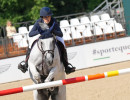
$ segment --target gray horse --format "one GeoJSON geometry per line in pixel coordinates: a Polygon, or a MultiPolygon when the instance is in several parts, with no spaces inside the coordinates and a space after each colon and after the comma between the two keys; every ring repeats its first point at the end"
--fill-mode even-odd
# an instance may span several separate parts
{"type": "MultiPolygon", "coordinates": [[[[34,46],[30,54],[30,56],[28,62],[29,70],[32,81],[33,79],[34,84],[36,84],[40,83],[53,81],[65,79],[65,76],[64,67],[60,59],[60,57],[59,53],[58,48],[55,41],[57,40],[53,37],[45,39],[39,39],[35,45],[34,46]]],[[[34,91],[34,100],[50,100],[48,99],[55,100],[66,100],[66,86],[60,86],[58,87],[52,87],[47,89],[35,90],[34,91]]]]}

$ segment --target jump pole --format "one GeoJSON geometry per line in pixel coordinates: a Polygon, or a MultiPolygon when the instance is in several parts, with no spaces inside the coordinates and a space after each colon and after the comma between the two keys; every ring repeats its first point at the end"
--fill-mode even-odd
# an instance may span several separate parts
{"type": "Polygon", "coordinates": [[[126,69],[117,70],[108,72],[101,73],[93,75],[89,75],[78,77],[72,78],[61,80],[49,82],[45,83],[37,84],[26,86],[15,88],[5,90],[1,90],[0,92],[0,96],[2,96],[12,94],[23,92],[35,90],[39,89],[43,89],[47,88],[60,86],[70,84],[81,82],[86,81],[99,79],[109,77],[116,76],[124,74],[130,73],[130,68],[126,68],[126,69]]]}

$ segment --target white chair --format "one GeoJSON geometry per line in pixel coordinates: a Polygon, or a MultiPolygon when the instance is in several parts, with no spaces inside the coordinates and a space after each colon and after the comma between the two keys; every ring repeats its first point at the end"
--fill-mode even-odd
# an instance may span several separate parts
{"type": "Polygon", "coordinates": [[[71,39],[70,32],[71,34],[70,28],[62,28],[61,26],[61,32],[62,30],[64,40],[68,40],[71,39]],[[65,37],[65,38],[64,39],[64,37],[65,37]]]}
{"type": "Polygon", "coordinates": [[[72,39],[70,35],[71,35],[71,32],[69,27],[61,27],[61,30],[63,34],[63,38],[66,46],[68,46],[72,45],[72,39]]]}
{"type": "Polygon", "coordinates": [[[120,23],[116,23],[115,25],[115,29],[117,37],[121,37],[126,35],[125,32],[125,30],[120,23]]]}
{"type": "Polygon", "coordinates": [[[92,23],[100,21],[100,19],[98,15],[94,15],[90,17],[92,23]]]}
{"type": "Polygon", "coordinates": [[[29,33],[31,31],[34,25],[30,25],[29,28],[29,33]]]}
{"type": "MultiPolygon", "coordinates": [[[[75,28],[76,27],[71,27],[72,37],[74,39],[78,39],[79,38],[77,34],[77,32],[75,28]]],[[[81,37],[81,36],[80,35],[80,37],[81,37]]]]}
{"type": "Polygon", "coordinates": [[[107,25],[112,26],[110,27],[114,28],[116,23],[117,23],[115,19],[111,19],[107,21],[106,20],[107,25]]]}
{"type": "Polygon", "coordinates": [[[17,33],[18,34],[14,34],[12,35],[14,43],[15,42],[19,42],[17,41],[22,40],[22,35],[17,33]]]}
{"type": "Polygon", "coordinates": [[[109,20],[110,18],[109,14],[107,13],[105,13],[100,16],[101,18],[101,20],[109,20]]]}
{"type": "Polygon", "coordinates": [[[93,36],[92,32],[90,28],[91,27],[88,27],[84,30],[83,35],[85,37],[89,37],[93,36]]]}
{"type": "Polygon", "coordinates": [[[107,27],[106,21],[100,21],[96,23],[96,25],[103,29],[107,27]]]}
{"type": "Polygon", "coordinates": [[[27,27],[19,27],[18,29],[18,33],[22,35],[24,39],[25,38],[28,39],[28,35],[29,31],[28,31],[27,27]]]}
{"type": "Polygon", "coordinates": [[[60,23],[60,27],[66,27],[70,25],[68,21],[69,20],[61,20],[60,23]]]}
{"type": "Polygon", "coordinates": [[[102,27],[96,26],[94,28],[94,32],[96,36],[96,40],[99,41],[100,40],[104,40],[105,38],[104,34],[101,28],[102,27]]]}
{"type": "Polygon", "coordinates": [[[121,32],[126,30],[124,29],[123,29],[122,25],[120,23],[116,23],[115,26],[116,33],[117,32],[121,32]]]}
{"type": "Polygon", "coordinates": [[[76,26],[76,31],[81,32],[79,33],[83,33],[83,32],[86,28],[86,26],[84,25],[80,25],[76,26]]]}
{"type": "Polygon", "coordinates": [[[76,28],[72,26],[71,28],[72,36],[72,37],[75,43],[75,45],[83,44],[83,37],[82,37],[80,32],[75,29],[76,28]]]}
{"type": "Polygon", "coordinates": [[[74,18],[70,19],[70,25],[79,25],[80,23],[78,18],[74,18]]]}
{"type": "Polygon", "coordinates": [[[103,35],[103,31],[102,30],[99,26],[95,26],[95,35],[103,35]]]}
{"type": "Polygon", "coordinates": [[[92,29],[92,24],[90,20],[87,16],[82,17],[80,19],[80,23],[85,25],[87,27],[91,27],[92,29]]]}
{"type": "Polygon", "coordinates": [[[18,28],[18,33],[22,35],[22,38],[24,38],[22,39],[23,42],[20,43],[24,43],[20,45],[23,45],[24,48],[24,45],[26,46],[27,43],[27,40],[28,40],[28,33],[30,32],[28,30],[27,27],[20,27],[18,28]],[[25,43],[25,44],[24,44],[25,43]]]}
{"type": "Polygon", "coordinates": [[[83,35],[86,43],[88,42],[92,42],[93,38],[93,35],[90,27],[88,27],[83,31],[83,35]]]}
{"type": "Polygon", "coordinates": [[[18,29],[18,33],[25,34],[27,34],[29,32],[27,28],[28,27],[19,27],[18,29]]]}
{"type": "Polygon", "coordinates": [[[104,27],[104,31],[103,29],[105,36],[106,34],[106,39],[115,38],[115,32],[110,25],[106,25],[108,26],[105,28],[104,27]]]}
{"type": "Polygon", "coordinates": [[[88,17],[86,16],[80,18],[80,23],[82,24],[91,23],[88,17]]]}
{"type": "Polygon", "coordinates": [[[16,44],[17,42],[18,47],[20,48],[27,47],[28,46],[26,38],[22,38],[24,37],[20,34],[16,34],[18,35],[13,35],[13,40],[16,44]]]}
{"type": "Polygon", "coordinates": [[[85,25],[81,25],[81,23],[80,23],[78,18],[74,18],[70,20],[70,24],[74,26],[71,27],[72,34],[72,38],[73,38],[76,45],[81,44],[83,44],[83,35],[82,37],[83,33],[84,29],[85,31],[86,26],[85,25]]]}
{"type": "Polygon", "coordinates": [[[72,41],[71,34],[70,25],[68,21],[69,20],[61,20],[60,23],[60,27],[63,34],[63,38],[66,46],[68,46],[72,45],[72,41]]]}
{"type": "MultiPolygon", "coordinates": [[[[82,33],[85,29],[85,25],[81,25],[81,24],[77,18],[74,18],[70,20],[70,24],[72,25],[73,29],[71,30],[75,29],[77,33],[82,33]]],[[[81,35],[77,35],[79,36],[81,35]]],[[[79,38],[80,38],[81,37],[79,37],[79,38]]]]}

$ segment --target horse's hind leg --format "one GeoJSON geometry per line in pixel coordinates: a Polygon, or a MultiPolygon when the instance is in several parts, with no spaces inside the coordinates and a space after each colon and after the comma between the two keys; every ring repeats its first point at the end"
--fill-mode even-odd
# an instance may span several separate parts
{"type": "Polygon", "coordinates": [[[47,90],[40,90],[43,92],[39,93],[37,92],[39,91],[35,90],[33,91],[34,99],[35,100],[48,100],[49,99],[49,95],[47,90]]]}
{"type": "Polygon", "coordinates": [[[51,95],[51,100],[57,100],[56,97],[57,93],[58,95],[59,87],[53,87],[54,90],[53,91],[49,90],[49,91],[51,95]]]}
{"type": "Polygon", "coordinates": [[[66,100],[66,86],[60,86],[59,89],[58,94],[56,96],[56,100],[66,100]]]}

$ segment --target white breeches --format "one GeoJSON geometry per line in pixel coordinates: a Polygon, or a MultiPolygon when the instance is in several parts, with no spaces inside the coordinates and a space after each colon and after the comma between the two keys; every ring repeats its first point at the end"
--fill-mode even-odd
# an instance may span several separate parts
{"type": "Polygon", "coordinates": [[[60,41],[60,43],[61,41],[64,46],[65,48],[65,45],[64,41],[62,37],[56,36],[56,39],[60,41]]]}

